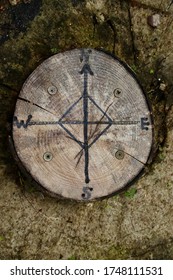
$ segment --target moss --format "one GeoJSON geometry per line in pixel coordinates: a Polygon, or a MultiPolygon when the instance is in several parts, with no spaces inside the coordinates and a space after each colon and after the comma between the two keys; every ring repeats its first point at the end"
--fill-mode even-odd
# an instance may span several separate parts
{"type": "Polygon", "coordinates": [[[127,248],[120,246],[111,246],[105,254],[105,256],[101,256],[104,258],[102,259],[109,260],[119,260],[128,259],[129,255],[129,250],[127,248]]]}
{"type": "MultiPolygon", "coordinates": [[[[129,57],[129,45],[126,40],[124,43],[124,47],[117,41],[119,36],[115,36],[114,32],[106,19],[103,23],[94,26],[93,19],[93,15],[92,11],[88,11],[82,4],[76,6],[70,1],[51,1],[44,0],[40,13],[39,13],[28,26],[27,30],[20,31],[17,37],[11,36],[9,40],[2,44],[0,48],[1,56],[4,62],[0,68],[1,78],[5,84],[13,86],[17,89],[20,89],[27,76],[35,69],[37,65],[50,56],[55,53],[61,52],[69,49],[85,47],[90,47],[97,48],[101,47],[109,51],[113,51],[114,45],[116,43],[115,48],[116,54],[123,58],[124,54],[129,57]]],[[[118,17],[114,19],[110,17],[109,22],[112,22],[112,25],[118,26],[117,34],[121,34],[121,26],[118,20],[118,17]]]]}
{"type": "Polygon", "coordinates": [[[72,255],[68,257],[68,260],[77,260],[76,256],[74,255],[72,255]]]}
{"type": "Polygon", "coordinates": [[[137,189],[135,188],[130,188],[129,190],[124,193],[125,197],[129,198],[133,198],[137,192],[137,189]]]}
{"type": "Polygon", "coordinates": [[[4,240],[5,239],[4,236],[1,235],[0,238],[0,242],[4,240]]]}

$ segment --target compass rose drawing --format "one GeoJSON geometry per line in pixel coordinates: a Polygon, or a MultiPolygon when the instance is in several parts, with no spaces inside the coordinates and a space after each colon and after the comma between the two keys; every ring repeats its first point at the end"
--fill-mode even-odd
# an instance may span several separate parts
{"type": "Polygon", "coordinates": [[[142,173],[150,157],[153,139],[153,122],[150,107],[143,91],[132,71],[124,64],[114,57],[101,51],[90,49],[78,49],[55,55],[44,62],[32,73],[24,84],[17,101],[13,121],[13,135],[14,147],[22,164],[32,178],[51,194],[71,199],[87,201],[111,195],[129,184],[142,173]]]}

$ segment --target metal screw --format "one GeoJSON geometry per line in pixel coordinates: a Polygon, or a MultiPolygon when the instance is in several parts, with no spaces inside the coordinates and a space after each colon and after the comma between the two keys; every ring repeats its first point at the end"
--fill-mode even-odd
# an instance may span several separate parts
{"type": "Polygon", "coordinates": [[[50,86],[47,90],[50,95],[53,95],[57,93],[57,88],[54,86],[50,86]]]}
{"type": "Polygon", "coordinates": [[[119,150],[115,153],[115,156],[118,160],[122,160],[124,157],[124,151],[120,150],[119,150]]]}
{"type": "Polygon", "coordinates": [[[121,93],[122,95],[122,90],[118,88],[113,91],[115,97],[120,97],[121,93]]]}
{"type": "Polygon", "coordinates": [[[52,153],[48,152],[46,152],[45,154],[44,152],[43,159],[48,162],[52,160],[53,158],[53,157],[52,153]]]}

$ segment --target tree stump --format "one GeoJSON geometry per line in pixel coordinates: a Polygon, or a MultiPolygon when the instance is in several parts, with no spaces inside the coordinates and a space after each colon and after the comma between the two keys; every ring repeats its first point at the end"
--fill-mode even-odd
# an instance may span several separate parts
{"type": "Polygon", "coordinates": [[[153,139],[153,123],[150,108],[147,99],[132,70],[117,58],[104,52],[91,49],[77,49],[55,55],[44,61],[29,77],[24,84],[17,100],[13,121],[13,136],[14,146],[19,159],[24,167],[36,182],[53,195],[83,201],[93,200],[111,195],[128,185],[141,173],[148,161],[151,151],[153,139]]]}

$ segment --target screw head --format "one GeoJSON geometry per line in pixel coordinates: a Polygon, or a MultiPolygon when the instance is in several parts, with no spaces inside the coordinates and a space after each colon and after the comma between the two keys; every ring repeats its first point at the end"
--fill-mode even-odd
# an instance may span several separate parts
{"type": "Polygon", "coordinates": [[[115,156],[118,160],[122,160],[123,159],[125,154],[124,155],[124,151],[120,150],[118,150],[115,154],[115,156]]]}
{"type": "Polygon", "coordinates": [[[54,86],[50,86],[47,90],[50,95],[53,95],[57,93],[57,88],[54,86]]]}
{"type": "Polygon", "coordinates": [[[115,97],[120,97],[122,93],[122,90],[118,88],[116,90],[115,88],[113,92],[115,97]]]}
{"type": "Polygon", "coordinates": [[[46,152],[45,154],[44,152],[43,159],[48,162],[52,160],[53,158],[53,157],[52,153],[48,152],[46,152]]]}

